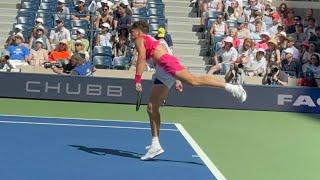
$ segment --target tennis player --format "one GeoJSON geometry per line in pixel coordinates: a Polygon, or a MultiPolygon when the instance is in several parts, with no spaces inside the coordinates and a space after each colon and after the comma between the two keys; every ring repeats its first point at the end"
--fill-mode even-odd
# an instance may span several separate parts
{"type": "Polygon", "coordinates": [[[172,55],[164,43],[153,38],[152,36],[148,35],[149,29],[149,24],[143,21],[137,21],[132,26],[130,31],[132,40],[134,41],[138,56],[135,78],[135,85],[136,91],[140,92],[142,91],[141,78],[145,68],[145,64],[148,63],[156,66],[156,72],[154,75],[154,84],[152,88],[147,110],[149,116],[151,128],[152,140],[147,152],[144,156],[141,157],[141,160],[149,160],[163,153],[164,151],[160,144],[159,138],[160,120],[160,114],[159,109],[165,99],[168,95],[170,88],[175,84],[176,89],[179,91],[183,90],[182,82],[186,83],[192,86],[204,86],[224,88],[228,93],[229,92],[241,102],[245,101],[247,96],[246,92],[241,85],[233,85],[217,80],[214,76],[210,75],[196,76],[190,73],[186,68],[182,66],[177,58],[172,55]]]}

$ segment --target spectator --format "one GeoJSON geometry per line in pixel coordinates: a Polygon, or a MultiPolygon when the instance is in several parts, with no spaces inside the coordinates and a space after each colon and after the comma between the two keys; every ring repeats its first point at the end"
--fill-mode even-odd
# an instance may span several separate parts
{"type": "Polygon", "coordinates": [[[49,61],[54,62],[61,61],[65,61],[69,59],[71,55],[71,53],[68,49],[68,42],[65,38],[64,40],[61,40],[55,49],[49,53],[49,61]]]}
{"type": "Polygon", "coordinates": [[[249,29],[246,27],[246,23],[244,18],[238,18],[237,21],[237,25],[238,37],[241,39],[250,38],[251,36],[249,29]]]}
{"type": "Polygon", "coordinates": [[[265,23],[268,30],[272,25],[272,18],[271,16],[274,11],[273,8],[275,7],[272,7],[271,3],[267,3],[265,6],[265,8],[263,16],[263,20],[265,23]]]}
{"type": "Polygon", "coordinates": [[[240,47],[238,52],[239,56],[237,62],[237,63],[241,63],[244,67],[245,68],[249,65],[250,61],[252,61],[254,58],[254,52],[253,54],[254,48],[254,41],[252,39],[248,38],[247,38],[245,39],[244,40],[243,45],[240,47]]]}
{"type": "Polygon", "coordinates": [[[47,50],[43,48],[44,43],[43,39],[36,39],[35,42],[35,46],[32,50],[31,48],[30,59],[30,64],[34,65],[35,66],[39,66],[43,65],[43,63],[48,61],[48,52],[47,50]]]}
{"type": "Polygon", "coordinates": [[[283,19],[287,17],[288,12],[288,8],[286,2],[285,4],[284,2],[280,4],[278,9],[277,12],[279,15],[281,19],[282,22],[283,20],[283,19]]]}
{"type": "Polygon", "coordinates": [[[232,0],[231,2],[231,6],[228,6],[227,9],[227,13],[228,19],[237,20],[237,18],[240,18],[242,14],[242,9],[239,5],[239,2],[236,0],[232,0]]]}
{"type": "Polygon", "coordinates": [[[214,63],[215,65],[211,67],[208,73],[209,74],[213,74],[219,71],[220,71],[221,74],[224,74],[229,71],[229,67],[231,63],[232,65],[237,59],[238,54],[237,50],[233,47],[233,38],[229,36],[223,40],[223,46],[214,56],[214,63]],[[219,63],[219,58],[222,61],[220,62],[219,63]]]}
{"type": "Polygon", "coordinates": [[[42,27],[43,33],[45,35],[47,35],[48,32],[47,31],[44,27],[44,25],[43,27],[44,22],[43,18],[37,18],[35,22],[35,24],[34,29],[33,27],[30,31],[30,37],[35,37],[37,35],[37,31],[38,27],[42,27]]]}
{"type": "Polygon", "coordinates": [[[303,31],[303,25],[301,23],[297,23],[293,26],[295,27],[294,33],[290,34],[290,38],[291,36],[294,40],[295,41],[298,43],[300,43],[307,40],[307,36],[306,35],[303,31]]]}
{"type": "Polygon", "coordinates": [[[29,41],[29,49],[35,49],[36,45],[36,40],[41,39],[43,43],[42,44],[42,48],[47,50],[50,51],[51,49],[51,45],[48,38],[44,33],[45,30],[43,26],[39,26],[35,28],[35,32],[34,36],[31,37],[29,41]]]}
{"type": "Polygon", "coordinates": [[[244,83],[244,79],[245,75],[242,64],[231,63],[230,66],[229,70],[228,71],[225,75],[225,81],[226,83],[237,84],[242,84],[244,83]]]}
{"type": "Polygon", "coordinates": [[[74,43],[74,45],[75,49],[73,54],[78,54],[87,61],[89,61],[89,55],[88,51],[86,51],[82,41],[80,40],[76,40],[74,43]]]}
{"type": "Polygon", "coordinates": [[[272,66],[267,68],[267,72],[263,78],[262,80],[262,84],[266,85],[270,85],[275,86],[275,85],[286,86],[288,83],[288,75],[284,72],[280,70],[277,66],[272,66]]]}
{"type": "Polygon", "coordinates": [[[292,9],[289,9],[287,13],[287,15],[283,20],[283,24],[285,28],[286,31],[290,26],[294,24],[295,22],[294,17],[295,19],[294,12],[292,9]]]}
{"type": "Polygon", "coordinates": [[[230,30],[229,37],[230,35],[233,39],[233,47],[236,49],[238,49],[240,45],[240,39],[238,38],[237,29],[235,28],[231,28],[230,30]]]}
{"type": "Polygon", "coordinates": [[[280,51],[280,52],[285,49],[287,48],[288,42],[287,36],[285,32],[283,31],[281,32],[277,35],[278,40],[277,38],[278,42],[278,47],[280,51]]]}
{"type": "Polygon", "coordinates": [[[297,86],[315,87],[318,87],[318,85],[314,76],[313,72],[306,72],[303,77],[300,78],[297,83],[297,86]]]}
{"type": "Polygon", "coordinates": [[[304,64],[302,67],[303,74],[304,73],[309,72],[313,72],[313,73],[315,77],[320,77],[320,55],[317,53],[313,53],[315,54],[312,54],[309,62],[304,64]]]}
{"type": "Polygon", "coordinates": [[[79,30],[78,28],[76,32],[77,36],[76,34],[76,39],[71,41],[71,51],[74,52],[75,50],[74,44],[75,46],[75,41],[78,40],[82,41],[83,47],[84,45],[84,50],[87,51],[88,51],[89,45],[89,40],[87,39],[85,39],[85,35],[86,33],[84,29],[79,28],[79,30]]]}
{"type": "Polygon", "coordinates": [[[286,32],[287,34],[291,34],[296,32],[296,25],[298,25],[298,24],[302,26],[302,28],[303,30],[303,26],[301,21],[301,17],[299,16],[295,16],[293,19],[293,21],[291,25],[290,25],[286,28],[286,32]]]}
{"type": "Polygon", "coordinates": [[[60,20],[56,20],[56,28],[52,30],[51,29],[50,36],[49,40],[52,46],[53,45],[60,44],[58,43],[62,40],[66,40],[69,41],[71,40],[70,31],[64,27],[64,21],[59,19],[60,20]]]}
{"type": "Polygon", "coordinates": [[[85,20],[89,21],[90,19],[90,17],[86,9],[85,4],[85,0],[77,0],[77,6],[75,8],[75,14],[71,15],[71,19],[74,20],[85,20]]]}
{"type": "Polygon", "coordinates": [[[280,55],[280,51],[277,46],[277,41],[273,38],[269,40],[268,44],[269,48],[266,53],[266,57],[268,64],[269,67],[273,66],[277,66],[279,67],[281,59],[280,55]]]}
{"type": "Polygon", "coordinates": [[[9,62],[13,67],[21,65],[28,65],[28,62],[30,53],[29,49],[25,46],[23,45],[24,39],[23,35],[21,33],[17,33],[15,36],[15,43],[12,45],[8,46],[7,50],[7,54],[8,54],[10,58],[9,62]]]}
{"type": "Polygon", "coordinates": [[[292,49],[293,53],[293,59],[297,62],[301,61],[300,60],[300,53],[298,49],[294,46],[295,44],[295,42],[293,38],[292,37],[288,37],[287,40],[288,41],[287,48],[292,49]]]}
{"type": "Polygon", "coordinates": [[[107,46],[112,48],[111,37],[111,32],[110,34],[109,30],[111,27],[109,23],[103,23],[102,26],[100,34],[97,36],[96,41],[96,46],[107,46]]]}
{"type": "Polygon", "coordinates": [[[310,42],[314,42],[316,46],[316,52],[320,52],[320,26],[319,26],[315,28],[315,33],[311,36],[309,40],[310,42]]]}
{"type": "Polygon", "coordinates": [[[296,61],[294,60],[293,56],[294,52],[292,48],[288,48],[284,50],[285,56],[285,57],[281,62],[281,70],[287,73],[289,76],[294,77],[300,77],[300,72],[301,72],[300,68],[301,68],[300,64],[296,61]]]}
{"type": "Polygon", "coordinates": [[[4,46],[7,50],[7,47],[14,44],[15,42],[15,37],[16,39],[15,35],[19,33],[22,34],[23,34],[24,29],[23,28],[22,24],[16,24],[14,28],[13,33],[8,37],[4,46]]]}
{"type": "Polygon", "coordinates": [[[277,13],[273,13],[271,17],[272,17],[272,25],[269,30],[269,35],[270,33],[271,37],[275,35],[278,31],[278,26],[282,26],[281,23],[281,19],[279,14],[277,13]]]}
{"type": "Polygon", "coordinates": [[[315,22],[316,22],[315,18],[312,18],[312,17],[308,19],[308,26],[304,29],[304,33],[307,35],[307,39],[310,40],[310,38],[314,33],[315,35],[315,29],[316,27],[315,22]]]}
{"type": "Polygon", "coordinates": [[[129,28],[131,25],[131,17],[127,15],[126,10],[127,6],[122,3],[120,3],[118,13],[119,11],[119,17],[115,19],[115,27],[117,30],[119,34],[119,36],[123,36],[127,38],[128,38],[129,34],[129,28]]]}
{"type": "Polygon", "coordinates": [[[305,41],[301,43],[300,51],[300,55],[301,55],[300,61],[302,65],[306,63],[307,63],[311,56],[311,54],[314,53],[314,49],[312,53],[310,53],[309,54],[310,44],[309,46],[308,42],[305,41]]]}
{"type": "Polygon", "coordinates": [[[217,20],[217,21],[212,24],[210,31],[211,36],[220,36],[227,35],[228,33],[228,26],[226,22],[225,24],[224,17],[222,15],[218,15],[217,20]]]}
{"type": "Polygon", "coordinates": [[[200,24],[201,28],[205,25],[205,20],[208,16],[209,15],[209,11],[223,12],[223,4],[222,0],[203,0],[200,6],[200,11],[201,15],[200,20],[200,24]]]}
{"type": "MultiPolygon", "coordinates": [[[[77,63],[76,59],[74,58],[69,58],[71,59],[66,62],[68,63],[61,63],[62,66],[60,67],[58,67],[54,65],[50,68],[54,71],[52,72],[54,72],[60,75],[69,75],[74,68],[76,67],[77,63]]],[[[79,58],[79,55],[76,56],[79,58]]]]}
{"type": "Polygon", "coordinates": [[[73,59],[75,60],[76,64],[75,68],[72,71],[71,69],[70,75],[83,76],[91,76],[95,70],[90,61],[87,61],[79,55],[77,54],[76,54],[72,56],[70,60],[73,59]]]}
{"type": "Polygon", "coordinates": [[[119,40],[120,41],[116,43],[113,47],[113,53],[115,57],[127,57],[128,49],[128,43],[126,38],[124,37],[120,37],[119,40]]]}
{"type": "Polygon", "coordinates": [[[109,11],[109,6],[105,5],[101,8],[101,11],[98,16],[95,22],[96,28],[102,28],[102,24],[104,23],[108,23],[111,27],[109,27],[110,30],[112,26],[113,28],[114,23],[113,18],[110,14],[109,11]]]}
{"type": "Polygon", "coordinates": [[[256,42],[260,41],[261,40],[260,38],[260,34],[263,32],[262,27],[262,22],[260,21],[256,21],[255,24],[255,31],[252,31],[251,34],[251,39],[252,39],[256,42]]]}
{"type": "Polygon", "coordinates": [[[267,66],[267,62],[265,56],[265,50],[261,48],[260,47],[257,51],[255,56],[253,60],[250,61],[245,69],[246,74],[249,76],[264,76],[266,72],[267,66]]]}
{"type": "Polygon", "coordinates": [[[306,12],[306,14],[302,21],[303,26],[306,27],[307,27],[309,22],[308,22],[310,18],[313,18],[313,9],[308,9],[304,12],[306,12]]]}
{"type": "Polygon", "coordinates": [[[161,27],[158,29],[158,31],[155,37],[156,39],[160,39],[164,38],[164,39],[171,50],[172,52],[173,50],[173,42],[170,34],[166,32],[168,31],[165,30],[165,28],[161,27]]]}
{"type": "Polygon", "coordinates": [[[268,32],[262,32],[260,35],[260,37],[261,41],[257,42],[255,46],[256,49],[263,48],[261,49],[267,50],[268,48],[268,42],[270,39],[271,38],[268,32]]]}
{"type": "Polygon", "coordinates": [[[68,7],[65,7],[65,0],[58,0],[57,3],[56,11],[53,16],[54,20],[54,21],[59,20],[64,20],[62,21],[69,20],[70,20],[70,11],[68,7]]]}
{"type": "Polygon", "coordinates": [[[146,6],[147,2],[147,0],[133,0],[132,5],[132,7],[137,8],[142,8],[146,6]]]}

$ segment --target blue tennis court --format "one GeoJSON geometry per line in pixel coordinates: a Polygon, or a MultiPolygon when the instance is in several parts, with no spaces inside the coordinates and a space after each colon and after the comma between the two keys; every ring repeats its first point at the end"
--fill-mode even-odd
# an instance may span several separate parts
{"type": "Polygon", "coordinates": [[[28,179],[37,180],[44,179],[48,180],[67,179],[87,180],[106,179],[130,180],[133,179],[149,179],[158,180],[169,179],[200,180],[225,179],[222,175],[191,137],[180,124],[163,124],[161,128],[161,142],[164,149],[165,153],[150,161],[140,161],[140,157],[146,152],[145,148],[150,142],[149,123],[99,120],[70,119],[12,116],[6,116],[4,115],[0,117],[0,139],[1,143],[0,152],[0,169],[1,179],[14,180],[28,179]]]}

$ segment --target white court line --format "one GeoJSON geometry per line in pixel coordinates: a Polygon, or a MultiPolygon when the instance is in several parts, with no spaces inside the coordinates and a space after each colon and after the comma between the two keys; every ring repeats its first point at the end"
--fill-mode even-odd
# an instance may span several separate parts
{"type": "MultiPolygon", "coordinates": [[[[131,122],[136,123],[149,124],[149,122],[138,121],[124,120],[116,120],[102,119],[98,119],[82,118],[77,118],[67,117],[63,117],[45,116],[37,116],[21,115],[12,115],[0,114],[0,116],[7,117],[18,117],[35,118],[52,119],[56,119],[65,120],[63,119],[70,120],[75,120],[98,121],[103,121],[120,122],[131,122]]],[[[161,122],[161,124],[165,124],[174,125],[175,123],[166,123],[161,122]]]]}
{"type": "Polygon", "coordinates": [[[203,162],[204,162],[211,172],[216,178],[218,180],[226,180],[226,179],[223,175],[213,163],[205,153],[191,136],[184,128],[181,124],[175,123],[177,124],[175,124],[178,129],[188,142],[193,148],[199,156],[203,162]]]}
{"type": "MultiPolygon", "coordinates": [[[[99,128],[107,128],[122,129],[126,129],[143,130],[150,130],[150,128],[137,127],[121,126],[112,126],[94,125],[77,124],[73,124],[57,123],[45,123],[31,122],[27,122],[19,121],[21,122],[13,121],[0,121],[0,123],[7,124],[21,124],[36,125],[40,125],[57,126],[61,126],[78,127],[82,127],[99,128]]],[[[162,131],[172,131],[179,132],[179,130],[177,129],[159,129],[162,131]]]]}

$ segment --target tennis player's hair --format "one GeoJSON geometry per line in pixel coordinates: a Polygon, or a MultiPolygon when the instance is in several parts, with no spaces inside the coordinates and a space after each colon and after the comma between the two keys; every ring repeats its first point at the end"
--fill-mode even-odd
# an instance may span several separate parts
{"type": "Polygon", "coordinates": [[[148,34],[149,32],[149,24],[147,22],[140,20],[141,21],[134,22],[132,26],[131,25],[131,29],[138,29],[142,31],[144,33],[148,34]]]}

